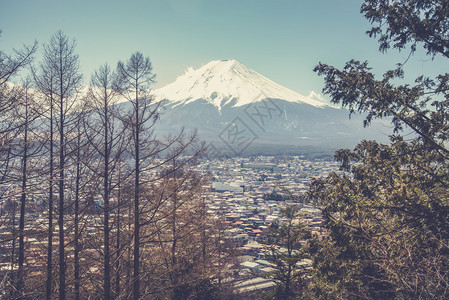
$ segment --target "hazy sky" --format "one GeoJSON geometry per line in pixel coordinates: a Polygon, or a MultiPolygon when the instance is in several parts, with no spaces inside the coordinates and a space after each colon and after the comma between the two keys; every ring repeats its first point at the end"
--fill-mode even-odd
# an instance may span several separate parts
{"type": "MultiPolygon", "coordinates": [[[[402,62],[408,54],[392,51],[384,56],[377,51],[378,43],[364,34],[370,27],[369,23],[360,13],[361,0],[169,0],[138,0],[122,1],[108,0],[80,1],[57,0],[0,0],[0,49],[6,52],[37,40],[40,45],[46,43],[59,28],[76,41],[85,82],[87,84],[93,71],[106,62],[114,66],[118,60],[125,60],[136,50],[151,58],[157,78],[156,88],[173,81],[190,66],[197,68],[212,60],[233,58],[271,79],[306,96],[311,91],[321,92],[324,81],[311,70],[319,61],[340,67],[351,58],[369,61],[379,73],[398,62],[402,62]]],[[[447,71],[447,62],[430,61],[424,56],[415,55],[409,63],[410,74],[447,71]]]]}

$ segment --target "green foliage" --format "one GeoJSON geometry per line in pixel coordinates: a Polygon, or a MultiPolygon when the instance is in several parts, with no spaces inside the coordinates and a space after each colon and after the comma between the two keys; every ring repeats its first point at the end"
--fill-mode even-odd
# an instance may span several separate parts
{"type": "Polygon", "coordinates": [[[449,46],[448,33],[449,25],[447,16],[449,12],[449,1],[445,0],[411,0],[407,1],[397,0],[388,1],[382,0],[365,0],[361,10],[365,17],[375,25],[367,34],[374,37],[379,36],[380,51],[385,51],[391,47],[402,50],[410,43],[412,51],[416,50],[416,45],[422,44],[427,51],[429,55],[441,54],[449,58],[449,46]]]}
{"type": "MultiPolygon", "coordinates": [[[[403,64],[385,73],[381,79],[377,79],[366,62],[351,60],[341,70],[321,63],[314,69],[325,78],[324,92],[330,96],[332,102],[349,109],[351,114],[357,112],[367,113],[364,125],[368,126],[373,119],[390,117],[394,126],[395,135],[391,136],[391,145],[383,145],[373,141],[363,141],[352,151],[345,149],[337,151],[334,158],[341,163],[340,172],[333,173],[324,179],[316,179],[310,184],[309,197],[320,201],[329,233],[329,240],[322,242],[313,241],[310,245],[310,252],[314,259],[314,273],[309,289],[313,298],[417,299],[446,299],[449,295],[449,152],[448,148],[449,130],[449,74],[443,74],[432,79],[424,76],[418,77],[413,84],[394,84],[404,75],[403,64]],[[415,133],[406,140],[400,135],[406,127],[415,133]]],[[[409,46],[412,54],[420,44],[432,58],[437,55],[449,58],[449,2],[424,0],[406,1],[366,0],[360,10],[374,25],[368,34],[379,37],[380,48],[383,52],[392,47],[401,50],[409,46]]]]}
{"type": "Polygon", "coordinates": [[[282,213],[286,220],[272,225],[270,229],[269,238],[274,244],[271,251],[271,260],[274,264],[274,271],[267,275],[278,284],[275,299],[295,299],[304,293],[307,271],[302,267],[297,265],[303,259],[308,257],[307,249],[301,247],[301,241],[311,238],[311,233],[298,218],[298,209],[295,207],[287,207],[282,213]]]}
{"type": "Polygon", "coordinates": [[[325,179],[317,179],[312,183],[311,196],[321,199],[323,207],[323,216],[327,223],[331,240],[311,247],[315,256],[315,275],[320,281],[315,283],[317,291],[344,293],[372,298],[397,297],[411,298],[447,295],[449,273],[449,213],[448,171],[446,162],[439,163],[433,159],[437,156],[419,146],[399,141],[390,146],[381,145],[373,141],[362,141],[353,152],[337,153],[336,158],[347,163],[350,159],[350,173],[332,174],[325,179]],[[331,286],[319,286],[321,281],[329,282],[331,286]]]}

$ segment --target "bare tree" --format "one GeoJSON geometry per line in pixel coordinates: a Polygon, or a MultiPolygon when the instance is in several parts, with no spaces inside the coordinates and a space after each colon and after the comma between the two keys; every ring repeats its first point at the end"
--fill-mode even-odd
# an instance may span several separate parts
{"type": "Polygon", "coordinates": [[[18,258],[18,275],[16,289],[17,297],[20,298],[24,295],[24,276],[25,244],[24,240],[25,232],[25,213],[28,200],[26,195],[30,194],[29,179],[33,175],[31,172],[33,167],[30,160],[40,154],[40,148],[38,139],[38,135],[35,130],[33,122],[40,116],[40,112],[35,101],[33,93],[30,90],[30,80],[27,80],[22,83],[20,100],[15,109],[14,115],[16,121],[22,123],[23,127],[20,130],[19,140],[14,150],[16,158],[20,158],[20,170],[17,172],[18,176],[17,180],[20,181],[20,195],[19,218],[19,228],[18,235],[19,239],[18,258]]]}
{"type": "Polygon", "coordinates": [[[179,165],[183,163],[180,158],[174,157],[170,163],[163,167],[165,175],[161,180],[156,190],[163,203],[160,209],[161,218],[152,224],[156,233],[156,239],[159,245],[159,255],[154,259],[161,261],[162,265],[159,269],[161,278],[167,278],[168,288],[171,299],[186,299],[194,294],[195,286],[208,276],[204,273],[206,264],[205,228],[208,221],[203,210],[201,195],[204,180],[191,169],[192,164],[184,164],[184,168],[179,165]]]}
{"type": "Polygon", "coordinates": [[[75,119],[74,138],[69,141],[68,146],[71,164],[69,166],[75,175],[67,179],[71,182],[70,191],[72,192],[73,202],[73,224],[72,222],[73,230],[74,258],[73,264],[74,296],[77,300],[81,298],[81,287],[82,279],[80,259],[81,250],[84,245],[82,238],[83,229],[86,225],[85,218],[87,211],[91,204],[87,201],[88,195],[94,192],[91,182],[95,182],[96,178],[90,167],[93,163],[94,159],[94,152],[89,142],[88,135],[85,130],[85,125],[88,112],[88,106],[84,99],[77,104],[73,113],[76,117],[75,119]]]}
{"type": "Polygon", "coordinates": [[[150,186],[145,183],[142,187],[144,198],[153,200],[145,205],[154,207],[142,211],[142,218],[148,226],[142,227],[141,241],[146,251],[142,251],[143,278],[142,289],[142,298],[153,298],[158,297],[170,299],[215,299],[226,289],[220,287],[222,269],[229,267],[228,263],[232,258],[229,247],[221,234],[219,224],[212,216],[207,213],[207,205],[203,194],[204,178],[194,171],[196,152],[192,155],[176,155],[172,153],[166,155],[172,159],[160,166],[160,174],[154,177],[154,181],[150,186]]]}
{"type": "Polygon", "coordinates": [[[61,300],[66,298],[66,275],[64,218],[65,212],[65,184],[66,152],[67,136],[70,123],[69,117],[75,103],[74,99],[77,94],[80,87],[82,77],[79,72],[79,66],[78,55],[75,54],[75,41],[69,41],[68,37],[61,31],[58,31],[50,40],[49,44],[44,45],[43,59],[48,72],[54,73],[55,91],[56,96],[55,105],[57,117],[56,123],[59,140],[58,147],[58,191],[59,195],[58,212],[59,242],[59,297],[61,300]]]}
{"type": "MultiPolygon", "coordinates": [[[[12,190],[14,183],[16,174],[11,173],[13,161],[17,161],[13,151],[16,143],[23,128],[25,120],[23,119],[18,120],[14,117],[17,107],[22,99],[22,89],[11,81],[33,60],[33,56],[37,48],[37,42],[30,46],[25,46],[19,50],[13,49],[13,55],[0,50],[0,184],[2,187],[0,190],[0,213],[1,211],[0,226],[8,222],[12,222],[12,237],[0,242],[5,243],[12,242],[11,271],[13,271],[15,262],[16,234],[15,222],[16,214],[16,203],[11,202],[18,196],[21,197],[21,190],[12,190]]],[[[21,271],[23,271],[23,260],[21,262],[21,271]]],[[[24,242],[20,243],[20,237],[18,243],[22,246],[24,242]]],[[[19,219],[19,228],[21,225],[19,219]]],[[[0,286],[0,289],[4,288],[0,286]]]]}
{"type": "Polygon", "coordinates": [[[132,107],[130,115],[124,120],[131,133],[131,137],[132,153],[134,161],[134,230],[133,271],[133,298],[139,300],[140,296],[140,227],[141,222],[140,218],[141,178],[141,174],[148,160],[154,156],[154,150],[157,149],[157,144],[152,135],[151,128],[155,123],[158,117],[158,112],[159,104],[152,105],[152,98],[149,94],[149,88],[151,83],[153,83],[155,76],[152,72],[152,65],[149,58],[144,56],[139,52],[135,52],[126,63],[119,62],[117,66],[118,81],[116,87],[117,90],[130,101],[132,107]]]}
{"type": "Polygon", "coordinates": [[[132,293],[133,299],[139,299],[141,295],[141,288],[140,283],[142,276],[140,269],[141,260],[140,258],[141,246],[153,240],[155,232],[145,230],[145,235],[141,236],[143,228],[158,221],[165,216],[158,213],[164,203],[163,198],[158,198],[150,190],[156,186],[160,180],[169,175],[165,172],[160,172],[163,167],[171,165],[174,159],[184,156],[172,171],[182,168],[194,160],[203,150],[203,144],[198,147],[196,131],[186,138],[183,129],[177,134],[163,139],[156,135],[156,123],[159,117],[159,111],[163,102],[155,102],[150,92],[150,86],[154,81],[150,59],[136,51],[126,63],[118,62],[117,71],[118,78],[116,88],[122,96],[128,100],[131,107],[130,112],[122,119],[130,135],[130,152],[134,162],[133,171],[134,182],[133,187],[133,270],[132,282],[133,286],[132,293]],[[145,198],[143,193],[145,188],[145,198]]]}
{"type": "MultiPolygon", "coordinates": [[[[53,222],[54,202],[54,191],[55,177],[54,166],[55,160],[54,156],[55,146],[55,139],[54,135],[55,119],[56,115],[55,111],[56,89],[56,83],[55,72],[51,69],[50,60],[43,60],[37,69],[32,68],[33,77],[37,88],[43,96],[43,103],[46,108],[46,117],[48,120],[48,132],[47,138],[48,142],[48,182],[49,186],[48,191],[48,218],[47,241],[47,261],[46,265],[47,269],[46,286],[46,299],[50,300],[52,293],[52,285],[53,281],[52,277],[53,267],[53,233],[54,227],[53,222]]],[[[47,124],[45,121],[43,125],[47,124]]],[[[45,130],[43,127],[41,130],[45,130]]]]}
{"type": "MultiPolygon", "coordinates": [[[[11,149],[12,145],[11,144],[15,139],[18,133],[17,129],[23,127],[23,123],[17,122],[13,116],[14,110],[20,96],[20,91],[18,91],[18,87],[10,81],[33,60],[33,56],[37,48],[37,41],[32,46],[25,46],[19,50],[13,49],[13,54],[8,54],[1,50],[0,51],[0,184],[7,184],[8,178],[8,174],[10,170],[10,164],[12,157],[11,149]]],[[[8,189],[2,189],[0,197],[9,192],[8,189]]]]}
{"type": "MultiPolygon", "coordinates": [[[[12,55],[6,53],[0,50],[0,86],[4,85],[12,79],[21,70],[30,63],[33,59],[33,55],[37,49],[37,42],[35,41],[33,45],[29,46],[24,46],[23,49],[17,50],[15,49],[13,50],[14,54],[12,55]]],[[[1,100],[6,100],[2,98],[1,100]]],[[[1,35],[1,29],[0,32],[1,35]]]]}
{"type": "Polygon", "coordinates": [[[124,128],[119,121],[117,107],[116,107],[118,96],[114,88],[116,75],[109,66],[106,64],[98,69],[91,77],[91,86],[88,93],[88,104],[91,111],[91,122],[86,124],[90,128],[86,132],[90,132],[89,140],[95,149],[96,154],[100,157],[98,164],[93,170],[98,178],[102,179],[102,189],[100,193],[103,199],[103,250],[104,254],[103,267],[104,271],[103,276],[103,298],[108,299],[112,298],[111,287],[111,267],[110,234],[111,228],[110,223],[110,219],[112,208],[110,202],[112,193],[119,181],[112,176],[118,172],[121,155],[125,149],[124,128]]]}
{"type": "Polygon", "coordinates": [[[13,83],[11,81],[19,72],[33,60],[33,56],[37,48],[37,41],[31,46],[24,46],[24,48],[20,50],[13,49],[14,54],[10,55],[0,50],[0,126],[0,150],[4,150],[8,148],[8,142],[13,140],[10,132],[19,126],[24,125],[17,122],[12,122],[11,114],[17,99],[13,83]]]}

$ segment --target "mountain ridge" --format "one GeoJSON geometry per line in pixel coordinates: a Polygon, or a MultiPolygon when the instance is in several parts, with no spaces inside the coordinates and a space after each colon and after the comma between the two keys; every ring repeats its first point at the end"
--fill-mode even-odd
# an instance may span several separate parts
{"type": "Polygon", "coordinates": [[[237,107],[267,99],[280,99],[291,102],[304,103],[317,107],[325,107],[330,105],[325,103],[300,94],[277,83],[260,74],[234,59],[227,60],[214,60],[204,65],[197,69],[188,68],[186,72],[171,83],[154,91],[154,94],[157,101],[163,100],[180,105],[185,105],[199,99],[203,99],[212,104],[220,110],[227,105],[237,107]]]}

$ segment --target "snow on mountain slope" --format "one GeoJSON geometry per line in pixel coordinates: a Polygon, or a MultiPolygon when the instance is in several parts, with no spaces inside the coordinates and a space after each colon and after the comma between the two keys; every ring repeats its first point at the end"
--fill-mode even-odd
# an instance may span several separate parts
{"type": "Polygon", "coordinates": [[[289,102],[300,103],[305,103],[317,107],[322,108],[327,106],[327,104],[302,95],[282,86],[263,76],[235,60],[215,60],[197,69],[189,68],[184,75],[179,76],[175,81],[161,88],[154,91],[155,96],[157,100],[166,100],[173,102],[173,106],[190,103],[199,99],[203,99],[217,107],[220,110],[227,105],[234,107],[238,107],[263,100],[268,98],[273,99],[281,99],[289,102]]]}
{"type": "MultiPolygon", "coordinates": [[[[156,101],[164,101],[161,117],[155,126],[156,132],[161,136],[174,134],[182,130],[196,130],[200,139],[212,144],[218,149],[224,149],[238,155],[249,149],[255,153],[269,153],[270,149],[276,151],[285,145],[289,150],[298,147],[323,147],[328,149],[351,148],[361,139],[373,139],[380,140],[385,136],[383,127],[375,126],[366,129],[362,127],[364,117],[355,115],[349,120],[347,111],[312,98],[301,95],[270,80],[235,60],[215,60],[195,70],[191,68],[173,82],[159,89],[153,91],[156,101]]],[[[125,102],[120,104],[125,111],[129,103],[125,102]]]]}

